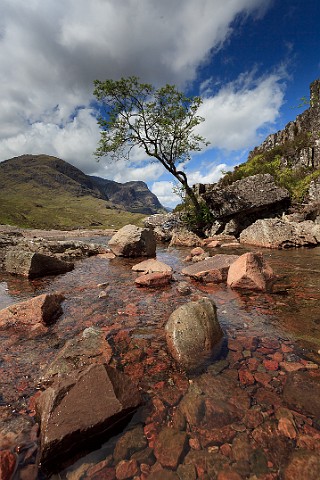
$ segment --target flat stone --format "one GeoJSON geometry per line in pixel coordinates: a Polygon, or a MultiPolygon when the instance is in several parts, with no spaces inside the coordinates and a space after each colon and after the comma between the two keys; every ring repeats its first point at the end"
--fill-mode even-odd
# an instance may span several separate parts
{"type": "Polygon", "coordinates": [[[162,262],[155,259],[147,259],[133,266],[131,270],[140,272],[149,273],[160,272],[163,273],[172,273],[172,268],[168,265],[162,262]]]}
{"type": "Polygon", "coordinates": [[[198,262],[183,269],[181,273],[190,277],[208,284],[210,282],[215,283],[225,282],[227,278],[229,268],[232,263],[240,257],[237,255],[230,255],[218,254],[205,260],[198,262]]]}
{"type": "Polygon", "coordinates": [[[167,273],[153,272],[155,273],[150,273],[143,275],[140,276],[135,279],[135,284],[140,287],[143,287],[156,288],[168,285],[172,282],[172,275],[171,273],[167,273]]]}
{"type": "Polygon", "coordinates": [[[83,450],[87,451],[91,448],[96,448],[102,441],[106,441],[110,436],[118,432],[129,419],[141,402],[141,398],[139,392],[126,375],[106,365],[91,365],[83,371],[70,373],[66,379],[56,382],[41,394],[37,404],[37,410],[41,420],[41,441],[40,460],[42,467],[45,471],[59,471],[66,460],[70,461],[72,457],[83,450]]]}
{"type": "Polygon", "coordinates": [[[184,452],[187,445],[187,434],[169,427],[165,427],[160,433],[156,441],[154,451],[155,456],[162,466],[174,469],[176,469],[182,458],[184,452]]]}

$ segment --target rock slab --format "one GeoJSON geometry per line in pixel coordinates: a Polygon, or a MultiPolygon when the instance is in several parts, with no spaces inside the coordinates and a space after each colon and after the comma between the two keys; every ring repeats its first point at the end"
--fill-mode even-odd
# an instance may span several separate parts
{"type": "Polygon", "coordinates": [[[155,257],[156,251],[156,240],[153,231],[146,228],[142,228],[132,225],[127,225],[122,228],[113,236],[109,242],[109,246],[114,254],[117,256],[132,257],[155,257]]]}
{"type": "Polygon", "coordinates": [[[96,448],[99,444],[120,431],[140,404],[142,400],[137,389],[126,375],[106,365],[92,365],[82,371],[75,372],[64,379],[55,383],[42,393],[37,404],[37,411],[41,421],[41,438],[40,461],[42,469],[46,472],[59,471],[67,461],[69,462],[76,454],[96,448]]]}
{"type": "Polygon", "coordinates": [[[179,307],[171,314],[165,327],[167,344],[170,352],[174,359],[186,369],[191,370],[198,368],[209,358],[216,356],[220,351],[223,335],[223,333],[217,318],[215,303],[206,297],[198,301],[189,302],[179,307]]]}
{"type": "Polygon", "coordinates": [[[216,283],[225,282],[227,279],[228,271],[231,264],[236,261],[239,257],[238,255],[234,255],[218,254],[205,260],[198,262],[183,269],[181,273],[190,277],[196,280],[201,281],[205,283],[216,283]]]}
{"type": "Polygon", "coordinates": [[[42,277],[48,275],[53,275],[65,273],[70,271],[74,268],[74,264],[60,259],[52,255],[45,254],[16,248],[12,248],[7,251],[4,262],[4,267],[6,271],[13,274],[25,276],[31,279],[42,277]]]}

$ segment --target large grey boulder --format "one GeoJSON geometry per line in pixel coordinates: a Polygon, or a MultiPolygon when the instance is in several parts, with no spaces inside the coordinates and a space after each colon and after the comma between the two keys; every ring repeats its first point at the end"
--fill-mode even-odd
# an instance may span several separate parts
{"type": "Polygon", "coordinates": [[[227,279],[228,271],[232,263],[236,261],[240,257],[237,255],[217,254],[212,257],[205,259],[207,260],[200,261],[187,267],[183,269],[181,273],[194,279],[206,283],[216,283],[225,282],[227,279]]]}
{"type": "Polygon", "coordinates": [[[264,219],[258,220],[252,225],[243,231],[240,235],[240,242],[243,243],[261,247],[274,248],[278,249],[294,247],[316,246],[318,242],[316,237],[318,226],[312,222],[289,222],[276,218],[274,219],[264,219]]]}
{"type": "Polygon", "coordinates": [[[74,268],[74,264],[70,262],[66,262],[50,254],[45,254],[23,249],[17,247],[13,247],[6,252],[4,262],[4,268],[9,273],[25,276],[31,279],[33,278],[37,278],[49,275],[53,275],[65,273],[70,271],[74,268]]]}
{"type": "Polygon", "coordinates": [[[179,307],[171,314],[165,327],[167,345],[170,352],[174,359],[184,368],[191,370],[198,368],[209,359],[218,355],[220,351],[223,337],[223,333],[217,318],[216,307],[213,301],[207,298],[204,298],[198,301],[189,302],[179,307]]]}
{"type": "Polygon", "coordinates": [[[156,251],[156,240],[152,230],[138,227],[134,225],[127,225],[122,228],[113,236],[109,242],[109,246],[114,254],[118,256],[131,257],[139,257],[143,256],[150,257],[155,257],[156,251]]]}
{"type": "Polygon", "coordinates": [[[237,181],[230,185],[225,187],[221,187],[220,183],[211,185],[198,185],[198,193],[206,202],[214,218],[214,230],[211,234],[220,233],[227,227],[226,233],[237,235],[245,228],[258,219],[273,216],[286,211],[290,203],[290,196],[287,190],[276,185],[273,178],[270,174],[258,174],[237,181]]]}
{"type": "Polygon", "coordinates": [[[62,380],[56,382],[42,393],[37,404],[37,411],[41,421],[41,443],[39,459],[44,472],[60,471],[66,461],[70,461],[76,454],[96,448],[102,442],[107,441],[109,437],[121,431],[141,402],[141,396],[137,389],[126,375],[106,365],[92,365],[84,370],[71,373],[62,380]]]}

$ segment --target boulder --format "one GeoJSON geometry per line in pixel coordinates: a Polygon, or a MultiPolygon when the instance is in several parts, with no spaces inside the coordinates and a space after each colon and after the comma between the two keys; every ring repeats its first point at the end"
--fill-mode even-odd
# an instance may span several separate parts
{"type": "Polygon", "coordinates": [[[118,256],[131,257],[142,257],[140,256],[154,257],[156,253],[156,240],[152,230],[131,225],[127,225],[122,228],[113,236],[109,242],[109,246],[114,254],[118,256]]]}
{"type": "Polygon", "coordinates": [[[205,260],[198,262],[183,269],[181,273],[190,277],[196,280],[201,281],[205,283],[215,283],[226,282],[229,268],[232,263],[239,258],[238,255],[234,255],[218,254],[205,260]]]}
{"type": "Polygon", "coordinates": [[[189,302],[179,307],[171,314],[165,327],[167,345],[170,352],[174,359],[185,368],[189,370],[195,369],[199,367],[210,358],[216,357],[220,352],[223,337],[223,333],[217,318],[216,307],[214,303],[208,298],[204,298],[198,301],[189,302]]]}
{"type": "Polygon", "coordinates": [[[63,311],[61,305],[65,297],[60,293],[54,293],[50,294],[43,294],[26,301],[10,306],[0,311],[0,328],[14,328],[16,332],[24,332],[27,334],[31,334],[36,332],[41,333],[45,333],[47,330],[47,326],[55,322],[62,313],[63,311]]]}
{"type": "Polygon", "coordinates": [[[248,228],[241,232],[240,237],[240,242],[243,243],[261,247],[281,249],[286,248],[312,246],[316,246],[318,242],[314,235],[312,228],[315,224],[312,222],[302,222],[302,224],[295,222],[289,222],[275,218],[273,219],[262,219],[258,220],[248,228]]]}
{"type": "Polygon", "coordinates": [[[31,279],[45,276],[65,273],[71,271],[74,267],[74,263],[66,262],[52,255],[32,251],[18,248],[11,248],[6,253],[4,261],[4,268],[9,273],[25,276],[31,279]]]}
{"type": "Polygon", "coordinates": [[[229,186],[223,187],[219,184],[207,185],[201,185],[197,187],[199,195],[205,200],[215,220],[213,233],[219,233],[225,231],[225,233],[239,234],[245,228],[258,219],[270,216],[271,211],[273,216],[286,211],[290,203],[290,196],[287,190],[276,185],[273,178],[270,174],[258,174],[236,181],[229,186]]]}
{"type": "Polygon", "coordinates": [[[155,259],[149,259],[143,261],[138,264],[134,265],[132,268],[133,271],[148,273],[160,272],[165,273],[172,273],[172,268],[164,263],[159,261],[155,259]]]}
{"type": "Polygon", "coordinates": [[[173,213],[166,214],[157,214],[147,217],[144,221],[144,226],[147,228],[152,228],[157,240],[167,242],[171,240],[173,231],[183,229],[183,224],[180,218],[179,214],[173,213]]]}
{"type": "Polygon", "coordinates": [[[37,404],[37,411],[41,421],[41,431],[40,435],[41,443],[39,459],[44,472],[60,471],[66,462],[70,462],[74,456],[82,452],[87,452],[99,446],[101,442],[105,442],[110,437],[121,431],[141,402],[141,397],[137,389],[126,375],[106,365],[92,365],[84,370],[75,372],[56,382],[42,393],[37,404]]]}
{"type": "Polygon", "coordinates": [[[315,416],[316,420],[320,418],[320,374],[317,372],[312,372],[299,371],[295,372],[289,373],[283,392],[283,397],[288,406],[293,409],[315,416]]]}
{"type": "Polygon", "coordinates": [[[137,286],[144,287],[156,288],[171,284],[172,278],[172,274],[167,272],[155,272],[153,273],[149,273],[141,276],[135,279],[135,283],[137,286]]]}
{"type": "Polygon", "coordinates": [[[170,246],[181,246],[194,247],[201,246],[203,243],[202,239],[195,234],[185,229],[182,229],[178,231],[174,231],[172,234],[172,237],[170,242],[170,246]]]}
{"type": "Polygon", "coordinates": [[[255,253],[249,252],[240,256],[236,261],[231,264],[228,272],[227,283],[231,288],[243,290],[271,291],[276,279],[272,269],[265,261],[261,253],[255,253]]]}
{"type": "Polygon", "coordinates": [[[67,341],[64,346],[46,369],[40,380],[42,384],[47,384],[51,383],[57,378],[62,378],[77,370],[83,369],[92,364],[98,364],[109,363],[112,356],[112,349],[107,340],[105,332],[99,328],[95,327],[88,327],[81,333],[74,338],[67,341]]]}

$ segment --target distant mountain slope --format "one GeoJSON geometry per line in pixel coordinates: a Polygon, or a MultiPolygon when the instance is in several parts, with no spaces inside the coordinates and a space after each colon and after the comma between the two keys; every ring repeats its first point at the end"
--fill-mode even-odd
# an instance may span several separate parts
{"type": "Polygon", "coordinates": [[[139,212],[149,215],[166,210],[160,203],[157,197],[150,191],[145,183],[141,181],[133,181],[122,184],[114,181],[104,179],[99,177],[91,176],[92,182],[101,193],[102,197],[116,205],[124,208],[128,211],[136,213],[139,212]]]}
{"type": "Polygon", "coordinates": [[[58,158],[46,155],[22,155],[0,163],[0,223],[9,224],[26,227],[53,228],[69,228],[102,226],[106,228],[113,227],[118,228],[126,223],[136,223],[146,214],[155,213],[162,209],[157,197],[151,193],[143,182],[129,182],[123,185],[118,183],[86,175],[77,168],[58,158]]]}

